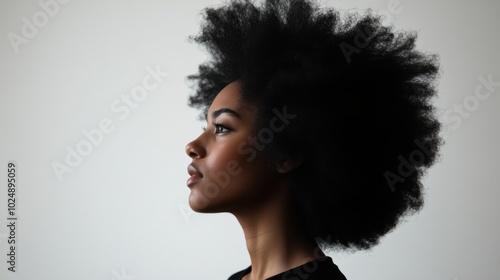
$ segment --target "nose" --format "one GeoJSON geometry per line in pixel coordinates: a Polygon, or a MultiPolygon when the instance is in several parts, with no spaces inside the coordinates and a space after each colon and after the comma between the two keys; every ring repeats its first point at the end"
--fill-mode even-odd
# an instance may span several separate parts
{"type": "Polygon", "coordinates": [[[205,157],[206,153],[206,151],[204,147],[202,145],[200,141],[199,136],[198,138],[192,141],[187,144],[185,149],[186,153],[190,158],[195,159],[199,159],[205,157]]]}

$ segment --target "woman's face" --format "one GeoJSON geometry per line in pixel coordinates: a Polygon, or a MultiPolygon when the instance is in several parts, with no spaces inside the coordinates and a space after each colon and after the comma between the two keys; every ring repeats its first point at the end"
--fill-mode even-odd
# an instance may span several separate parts
{"type": "Polygon", "coordinates": [[[189,198],[190,207],[197,212],[234,212],[252,207],[266,199],[272,191],[276,189],[279,174],[270,165],[263,162],[263,156],[261,151],[265,149],[265,145],[253,136],[255,120],[255,110],[248,105],[240,103],[239,83],[233,82],[220,91],[212,103],[207,114],[207,125],[205,130],[194,140],[187,144],[186,149],[187,155],[192,158],[192,162],[188,167],[189,178],[187,184],[191,191],[189,198]]]}

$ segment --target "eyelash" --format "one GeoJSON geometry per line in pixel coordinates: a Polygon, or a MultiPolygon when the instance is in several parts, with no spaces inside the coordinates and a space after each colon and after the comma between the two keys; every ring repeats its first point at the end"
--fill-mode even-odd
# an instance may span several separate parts
{"type": "MultiPolygon", "coordinates": [[[[215,133],[217,134],[222,133],[229,132],[231,129],[223,125],[215,123],[213,123],[213,124],[215,128],[215,133]],[[221,128],[225,130],[226,131],[218,131],[219,128],[221,128]]],[[[202,126],[202,131],[205,131],[206,130],[206,126],[202,126]]]]}
{"type": "Polygon", "coordinates": [[[215,133],[218,134],[228,132],[231,130],[229,128],[225,126],[220,124],[215,123],[213,124],[215,127],[215,133]],[[224,130],[225,131],[219,131],[220,128],[224,130]]]}

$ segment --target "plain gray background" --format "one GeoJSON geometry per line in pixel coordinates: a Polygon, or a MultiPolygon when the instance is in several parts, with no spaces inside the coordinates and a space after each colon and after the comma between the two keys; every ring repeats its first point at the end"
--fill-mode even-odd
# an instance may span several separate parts
{"type": "MultiPolygon", "coordinates": [[[[203,124],[196,119],[198,112],[186,106],[190,91],[185,80],[207,57],[201,48],[187,42],[187,36],[197,34],[202,8],[224,2],[203,0],[193,1],[96,1],[66,0],[64,4],[48,0],[32,1],[0,1],[0,95],[0,127],[2,134],[0,141],[0,279],[38,279],[146,280],[163,279],[223,279],[250,264],[241,228],[233,216],[226,214],[197,214],[189,210],[186,166],[191,161],[184,153],[184,146],[200,133],[203,124]],[[7,272],[7,163],[10,159],[18,163],[17,210],[17,273],[7,272]],[[53,165],[64,164],[71,150],[76,150],[79,146],[89,152],[58,178],[53,165]],[[155,70],[166,73],[138,100],[125,102],[155,70]],[[89,147],[84,132],[99,129],[101,124],[108,133],[89,147]],[[44,9],[47,3],[59,3],[44,9]]],[[[500,40],[498,35],[500,4],[495,1],[459,1],[403,0],[345,1],[322,1],[323,5],[348,11],[362,11],[368,7],[386,15],[386,22],[402,30],[416,30],[419,34],[417,45],[423,51],[440,54],[442,69],[436,105],[446,126],[443,132],[446,141],[440,161],[425,176],[426,204],[422,211],[410,217],[369,252],[328,252],[349,280],[389,279],[428,280],[499,279],[498,264],[500,257],[499,185],[500,99],[500,40]],[[488,88],[480,80],[495,81],[488,88]]]]}

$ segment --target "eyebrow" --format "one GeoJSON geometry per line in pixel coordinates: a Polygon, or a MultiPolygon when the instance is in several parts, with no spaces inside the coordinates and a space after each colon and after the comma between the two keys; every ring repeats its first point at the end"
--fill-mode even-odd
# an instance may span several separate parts
{"type": "Polygon", "coordinates": [[[236,118],[241,119],[241,116],[235,111],[231,109],[227,108],[222,108],[213,112],[212,113],[212,117],[213,119],[216,118],[222,114],[225,114],[223,113],[229,114],[236,118]]]}

